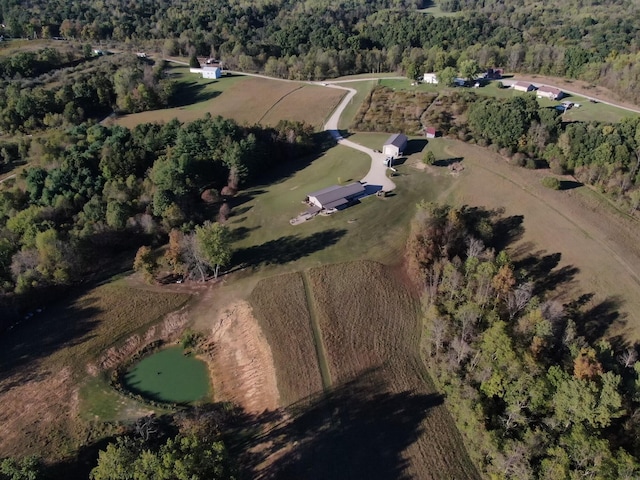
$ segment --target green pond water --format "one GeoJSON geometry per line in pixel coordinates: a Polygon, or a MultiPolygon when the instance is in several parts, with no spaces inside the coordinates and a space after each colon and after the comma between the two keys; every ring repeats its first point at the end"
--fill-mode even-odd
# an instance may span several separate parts
{"type": "Polygon", "coordinates": [[[183,355],[184,350],[180,347],[170,347],[159,351],[143,359],[132,367],[126,374],[124,380],[125,386],[132,391],[154,400],[167,402],[186,403],[194,402],[207,396],[209,392],[209,377],[205,363],[192,356],[183,355]]]}

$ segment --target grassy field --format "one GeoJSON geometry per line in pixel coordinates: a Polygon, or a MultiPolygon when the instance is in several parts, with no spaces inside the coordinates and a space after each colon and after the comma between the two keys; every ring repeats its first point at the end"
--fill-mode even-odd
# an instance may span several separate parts
{"type": "MultiPolygon", "coordinates": [[[[439,396],[432,389],[419,356],[420,329],[417,303],[392,269],[374,262],[351,262],[337,265],[313,268],[305,272],[316,313],[331,375],[331,388],[318,399],[307,399],[291,411],[290,428],[282,428],[262,439],[270,450],[263,454],[277,453],[277,444],[287,445],[287,455],[277,456],[266,478],[416,478],[427,479],[477,478],[457,431],[439,396]]],[[[251,298],[257,317],[271,318],[270,324],[263,323],[266,335],[272,337],[272,352],[288,360],[286,370],[296,378],[300,375],[318,376],[318,367],[303,359],[304,369],[299,364],[300,337],[307,339],[311,331],[308,315],[298,311],[304,308],[302,281],[298,273],[297,279],[291,275],[271,277],[259,283],[251,298]]],[[[312,347],[305,339],[306,356],[313,356],[312,347]]]]}
{"type": "Polygon", "coordinates": [[[298,272],[273,277],[260,281],[248,299],[253,308],[254,314],[272,350],[280,396],[284,405],[289,405],[314,394],[322,390],[322,381],[315,348],[315,342],[311,327],[311,322],[302,274],[298,272]]]}
{"type": "Polygon", "coordinates": [[[425,8],[417,10],[422,13],[429,14],[435,17],[447,17],[459,15],[459,12],[446,12],[442,11],[440,7],[438,5],[435,5],[425,8]]]}
{"type": "Polygon", "coordinates": [[[175,105],[170,108],[128,115],[118,118],[116,123],[130,128],[140,123],[149,122],[166,122],[174,118],[185,122],[201,118],[207,113],[233,119],[240,123],[274,125],[282,119],[305,121],[320,129],[329,115],[335,108],[344,94],[343,91],[295,82],[288,82],[238,75],[224,76],[218,80],[204,79],[195,74],[189,73],[188,67],[172,66],[169,72],[172,78],[178,82],[178,94],[174,101],[175,105]]]}
{"type": "Polygon", "coordinates": [[[590,298],[587,306],[593,313],[594,321],[599,324],[599,331],[612,335],[622,334],[627,341],[640,341],[640,242],[638,238],[640,230],[638,222],[616,208],[607,198],[586,186],[562,191],[553,191],[542,186],[541,179],[549,172],[535,171],[509,165],[504,159],[486,149],[447,139],[436,139],[443,144],[447,156],[462,158],[465,169],[452,187],[441,199],[456,205],[466,204],[505,209],[505,215],[523,215],[524,235],[511,248],[512,255],[523,258],[530,254],[558,255],[557,268],[564,281],[559,283],[556,293],[561,300],[575,299],[578,295],[588,294],[590,298]]]}
{"type": "Polygon", "coordinates": [[[87,436],[87,421],[103,414],[109,419],[135,418],[141,411],[139,406],[108,391],[97,378],[85,385],[88,364],[93,362],[107,349],[157,321],[166,314],[177,309],[188,301],[190,295],[154,292],[130,288],[116,281],[88,290],[71,302],[52,307],[12,330],[0,338],[0,401],[3,406],[0,416],[0,455],[37,453],[46,457],[55,457],[73,450],[84,440],[80,435],[87,436]]]}
{"type": "Polygon", "coordinates": [[[404,164],[398,166],[394,181],[398,186],[397,190],[386,198],[368,197],[356,205],[330,216],[318,216],[302,224],[293,226],[288,223],[290,219],[307,208],[302,202],[309,192],[335,184],[356,181],[366,174],[370,166],[370,159],[363,154],[337,145],[307,167],[291,175],[282,182],[257,187],[244,192],[237,198],[228,223],[239,239],[235,244],[236,250],[234,265],[246,264],[247,268],[236,274],[234,278],[257,274],[263,275],[285,270],[292,271],[307,267],[361,258],[368,258],[396,264],[403,249],[406,233],[417,202],[423,199],[432,200],[450,184],[450,179],[445,176],[430,176],[415,168],[422,156],[419,152],[409,157],[404,164]]]}

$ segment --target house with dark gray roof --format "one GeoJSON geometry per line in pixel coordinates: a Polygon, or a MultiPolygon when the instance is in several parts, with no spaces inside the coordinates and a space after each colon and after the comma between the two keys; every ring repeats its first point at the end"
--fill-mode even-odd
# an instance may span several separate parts
{"type": "Polygon", "coordinates": [[[405,149],[407,145],[408,140],[407,136],[401,133],[399,133],[390,136],[383,146],[383,153],[388,156],[397,157],[401,156],[405,149]]]}
{"type": "Polygon", "coordinates": [[[344,186],[334,185],[315,192],[309,193],[306,200],[311,206],[310,213],[316,213],[321,210],[330,211],[334,211],[347,206],[350,202],[364,194],[365,190],[364,186],[360,182],[356,182],[344,186]]]}

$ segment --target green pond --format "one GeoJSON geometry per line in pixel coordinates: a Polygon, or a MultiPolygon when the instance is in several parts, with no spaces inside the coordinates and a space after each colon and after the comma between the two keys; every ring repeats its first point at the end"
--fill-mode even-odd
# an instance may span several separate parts
{"type": "Polygon", "coordinates": [[[188,403],[202,399],[209,394],[209,378],[206,364],[192,356],[184,355],[184,350],[180,347],[170,347],[159,351],[143,359],[132,367],[125,375],[124,384],[130,390],[152,400],[167,402],[188,403]]]}

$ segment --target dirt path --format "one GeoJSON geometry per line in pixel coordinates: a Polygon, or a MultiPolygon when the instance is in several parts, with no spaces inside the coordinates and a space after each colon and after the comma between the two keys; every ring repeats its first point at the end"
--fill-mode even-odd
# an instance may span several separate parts
{"type": "Polygon", "coordinates": [[[235,302],[227,307],[227,309],[212,320],[211,334],[208,341],[208,353],[205,357],[210,366],[215,401],[230,401],[242,407],[247,413],[261,413],[267,410],[276,410],[280,403],[271,349],[251,311],[251,307],[245,302],[235,302]]]}
{"type": "Polygon", "coordinates": [[[311,322],[311,328],[313,335],[316,349],[316,353],[322,379],[323,387],[326,391],[331,387],[332,383],[331,373],[329,367],[328,359],[321,329],[317,316],[315,301],[311,287],[310,288],[307,272],[302,271],[301,274],[307,300],[308,309],[311,322]]]}

